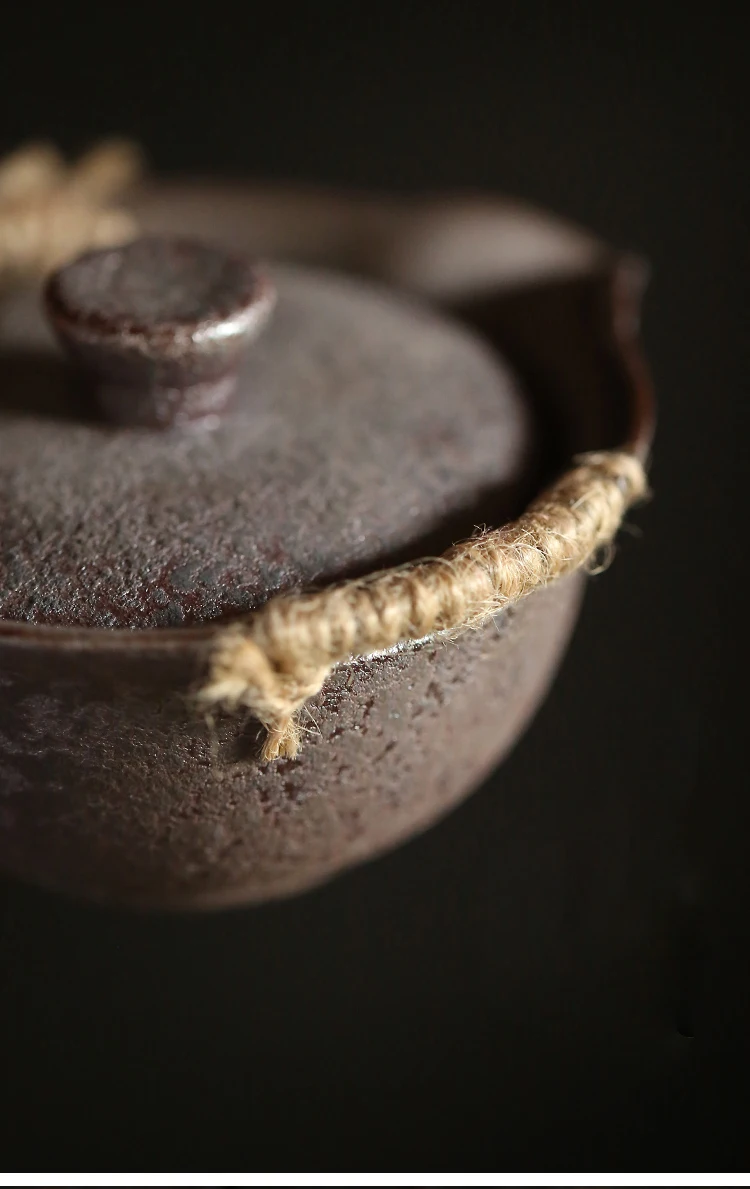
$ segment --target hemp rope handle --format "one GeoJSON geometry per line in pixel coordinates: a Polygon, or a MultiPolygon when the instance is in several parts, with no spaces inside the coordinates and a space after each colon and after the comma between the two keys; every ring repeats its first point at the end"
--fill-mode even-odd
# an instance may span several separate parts
{"type": "Polygon", "coordinates": [[[478,626],[511,604],[588,564],[602,548],[610,545],[628,508],[647,493],[645,467],[632,453],[611,451],[584,455],[514,522],[455,545],[440,557],[385,570],[314,593],[275,597],[244,622],[220,630],[212,651],[208,681],[198,695],[201,704],[226,708],[247,707],[267,729],[261,757],[267,761],[298,754],[301,740],[297,713],[320,689],[333,668],[346,660],[438,633],[454,635],[478,626]]]}

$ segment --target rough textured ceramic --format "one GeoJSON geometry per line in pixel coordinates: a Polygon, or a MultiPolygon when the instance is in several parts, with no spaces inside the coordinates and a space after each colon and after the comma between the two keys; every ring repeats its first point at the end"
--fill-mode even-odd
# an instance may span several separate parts
{"type": "MultiPolygon", "coordinates": [[[[111,530],[112,508],[123,507],[128,550],[142,540],[142,525],[128,523],[140,476],[99,463],[99,524],[78,536],[68,531],[65,559],[42,543],[24,553],[20,516],[5,513],[3,544],[15,537],[13,583],[6,583],[0,623],[0,865],[24,878],[91,898],[149,906],[195,907],[250,902],[301,890],[423,828],[471,789],[510,747],[542,700],[572,629],[583,585],[579,576],[533,596],[489,625],[452,643],[430,641],[339,667],[310,708],[310,730],[299,758],[262,764],[258,758],[259,727],[250,718],[204,720],[189,701],[206,668],[214,620],[254,606],[276,590],[360,571],[467,535],[481,509],[487,520],[509,517],[538,484],[577,451],[629,444],[643,453],[649,444],[650,386],[635,342],[640,281],[639,266],[618,258],[589,237],[523,207],[455,199],[401,203],[331,194],[195,185],[157,187],[135,198],[147,232],[199,235],[274,261],[279,314],[251,349],[239,386],[255,396],[243,432],[265,424],[267,436],[245,485],[231,472],[231,434],[221,427],[211,474],[228,465],[226,498],[245,491],[230,532],[222,541],[204,503],[195,438],[162,457],[176,468],[175,491],[189,475],[184,498],[195,501],[191,541],[154,534],[158,565],[124,612],[128,563],[111,530]],[[370,291],[355,281],[324,277],[276,261],[367,275],[394,289],[410,290],[473,327],[471,335],[386,289],[370,291]],[[427,396],[455,430],[459,404],[465,444],[441,476],[444,441],[421,439],[427,396]],[[346,441],[359,430],[382,435],[383,465],[353,484],[346,441]],[[300,399],[295,365],[317,395],[306,425],[297,404],[280,414],[278,401],[300,399]],[[316,417],[329,417],[330,458],[309,459],[316,417]],[[392,482],[382,482],[389,435],[397,446],[392,482]],[[518,403],[519,390],[541,428],[532,451],[532,431],[518,403]],[[330,417],[330,393],[345,394],[352,402],[330,417]],[[327,474],[332,497],[309,505],[327,474]],[[404,517],[404,498],[419,510],[412,524],[404,517]],[[297,546],[288,546],[293,525],[303,525],[297,546]],[[284,471],[284,458],[309,466],[284,471]],[[503,352],[514,375],[491,352],[503,352]]],[[[35,434],[64,436],[90,464],[105,439],[111,462],[124,448],[117,435],[144,433],[143,451],[168,451],[170,434],[103,428],[72,395],[64,421],[58,365],[39,366],[50,342],[30,294],[4,307],[0,343],[13,343],[0,365],[6,368],[5,409],[21,446],[28,428],[17,428],[24,393],[35,434]]],[[[29,519],[57,516],[52,485],[29,452],[28,466],[17,468],[29,519]]]]}

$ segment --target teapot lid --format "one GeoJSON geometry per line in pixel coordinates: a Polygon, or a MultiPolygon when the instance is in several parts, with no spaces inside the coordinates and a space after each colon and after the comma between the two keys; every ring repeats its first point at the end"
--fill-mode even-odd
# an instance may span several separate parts
{"type": "MultiPolygon", "coordinates": [[[[274,263],[262,275],[243,257],[222,255],[224,248],[192,246],[203,302],[215,299],[208,322],[225,327],[191,363],[194,384],[184,384],[185,359],[144,321],[130,338],[131,354],[115,367],[105,332],[122,313],[123,294],[108,297],[101,287],[102,268],[65,275],[49,290],[48,312],[73,353],[73,363],[61,348],[37,291],[14,292],[0,306],[0,619],[86,627],[151,629],[209,622],[251,611],[279,592],[326,582],[440,551],[485,521],[500,522],[518,512],[527,493],[534,436],[530,409],[509,366],[472,333],[412,299],[346,276],[274,263]],[[157,371],[161,394],[188,389],[202,401],[198,422],[177,416],[165,430],[140,412],[126,425],[118,423],[123,384],[152,400],[157,371]],[[64,318],[85,306],[88,330],[64,318]],[[235,368],[233,400],[228,404],[225,371],[235,368]],[[101,394],[119,399],[91,401],[92,376],[101,394]],[[230,309],[215,296],[233,285],[230,309]],[[242,334],[233,336],[237,309],[243,310],[242,334]],[[108,382],[102,386],[101,352],[107,356],[108,382]],[[252,324],[258,341],[239,343],[252,324]],[[276,292],[275,308],[269,318],[271,284],[276,292]]],[[[140,266],[169,272],[171,248],[161,240],[140,243],[140,266]]]]}

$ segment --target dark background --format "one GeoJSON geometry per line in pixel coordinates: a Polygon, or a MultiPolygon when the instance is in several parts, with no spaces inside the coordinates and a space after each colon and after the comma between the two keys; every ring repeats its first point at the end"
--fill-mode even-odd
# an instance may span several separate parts
{"type": "Polygon", "coordinates": [[[199,918],[137,917],[85,907],[11,884],[0,889],[0,1054],[10,1098],[0,1117],[5,1168],[234,1168],[643,1169],[737,1170],[747,1168],[748,851],[743,466],[747,453],[747,180],[741,28],[720,3],[691,18],[683,5],[462,4],[378,6],[317,4],[176,9],[102,6],[80,17],[67,6],[7,10],[0,54],[0,151],[39,134],[73,152],[112,130],[144,141],[155,169],[239,172],[400,189],[462,185],[515,192],[573,217],[618,245],[640,249],[654,264],[643,328],[661,402],[650,507],[636,517],[644,535],[625,539],[613,570],[591,585],[581,624],[552,696],[502,771],[445,822],[397,852],[290,903],[199,918]]]}

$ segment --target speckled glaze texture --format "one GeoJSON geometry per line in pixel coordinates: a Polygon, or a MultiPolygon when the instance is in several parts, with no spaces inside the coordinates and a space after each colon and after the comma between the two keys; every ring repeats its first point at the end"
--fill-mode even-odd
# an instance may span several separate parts
{"type": "MultiPolygon", "coordinates": [[[[518,738],[545,694],[572,631],[584,581],[579,574],[532,596],[479,631],[341,665],[310,705],[309,732],[299,759],[264,764],[259,760],[259,725],[248,717],[201,718],[189,696],[205,676],[213,628],[185,624],[232,609],[232,596],[187,607],[180,597],[213,587],[186,537],[170,559],[182,554],[184,590],[169,571],[182,626],[169,627],[171,610],[146,603],[137,611],[146,627],[73,627],[8,619],[0,620],[0,866],[49,887],[107,902],[166,908],[197,908],[253,902],[301,891],[423,829],[466,795],[518,738]]],[[[185,186],[147,190],[135,204],[146,231],[210,235],[258,256],[366,274],[419,295],[461,316],[473,329],[472,336],[342,280],[310,279],[275,269],[288,293],[285,316],[294,320],[297,300],[370,310],[382,305],[367,349],[378,352],[383,401],[417,351],[421,376],[443,388],[445,417],[469,373],[478,386],[469,403],[472,444],[467,470],[453,457],[448,478],[438,475],[445,443],[438,437],[423,459],[414,503],[424,515],[417,532],[400,502],[410,491],[406,470],[391,481],[387,448],[363,487],[386,508],[379,525],[372,508],[345,500],[335,539],[291,542],[295,569],[276,570],[272,539],[241,542],[256,560],[255,585],[242,588],[235,606],[247,606],[286,584],[372,563],[419,550],[418,534],[465,535],[468,510],[461,502],[480,494],[493,472],[501,507],[505,480],[523,453],[523,433],[503,474],[497,402],[520,390],[531,400],[543,426],[538,483],[565,464],[575,451],[626,446],[646,455],[652,422],[650,385],[636,341],[640,269],[614,256],[586,235],[517,205],[465,199],[395,201],[259,187],[185,186]],[[442,335],[455,359],[471,356],[460,377],[453,375],[442,335]],[[388,335],[399,353],[399,368],[380,353],[388,335]],[[509,358],[517,383],[491,352],[509,358]]],[[[59,370],[39,359],[39,327],[20,306],[3,311],[3,334],[15,336],[14,380],[26,411],[59,415],[59,370]]],[[[322,392],[343,384],[366,420],[373,393],[356,392],[362,350],[342,335],[322,341],[311,327],[303,354],[282,366],[319,369],[322,392]]],[[[219,587],[245,573],[235,542],[222,540],[213,527],[219,587]]],[[[293,500],[318,498],[297,482],[299,460],[281,449],[273,459],[293,500]]],[[[75,611],[81,622],[108,623],[91,602],[75,611]]],[[[263,338],[247,367],[263,376],[263,338]]],[[[418,409],[421,392],[412,382],[400,397],[418,409]]],[[[102,431],[84,423],[71,397],[82,440],[102,431]]],[[[409,458],[409,411],[405,403],[402,456],[409,458]]],[[[129,560],[113,549],[114,584],[129,560]]],[[[214,462],[233,461],[231,436],[214,462]]],[[[263,411],[263,384],[249,386],[263,411]]],[[[268,334],[284,333],[284,322],[274,319],[268,334]]],[[[291,507],[280,514],[287,528],[294,520],[291,507]]],[[[216,448],[184,443],[185,452],[216,448]]],[[[200,483],[189,496],[200,507],[200,483]]],[[[52,605],[39,618],[56,619],[52,605]]]]}

